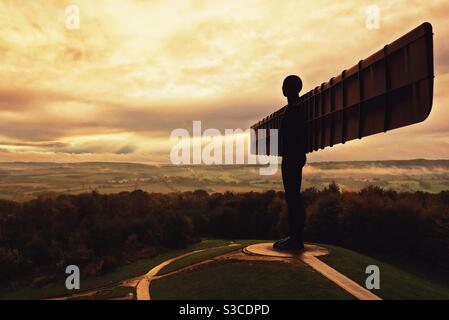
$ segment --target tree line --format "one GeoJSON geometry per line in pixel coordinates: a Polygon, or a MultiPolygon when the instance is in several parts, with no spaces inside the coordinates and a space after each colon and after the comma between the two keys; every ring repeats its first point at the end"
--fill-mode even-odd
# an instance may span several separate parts
{"type": "MultiPolygon", "coordinates": [[[[0,286],[20,286],[25,283],[39,286],[63,276],[65,267],[71,264],[79,265],[84,275],[96,275],[105,273],[119,266],[140,258],[152,256],[171,248],[181,248],[198,241],[203,237],[235,239],[278,239],[287,233],[287,212],[283,192],[209,193],[202,190],[170,194],[148,193],[139,190],[114,194],[87,193],[76,195],[62,195],[55,197],[42,197],[23,203],[0,200],[0,286]]],[[[425,261],[432,267],[449,272],[449,191],[433,194],[421,192],[409,193],[382,189],[378,187],[369,187],[357,192],[342,192],[335,183],[322,190],[311,188],[302,192],[307,214],[305,237],[307,241],[339,245],[347,248],[369,253],[398,254],[425,261]]]]}

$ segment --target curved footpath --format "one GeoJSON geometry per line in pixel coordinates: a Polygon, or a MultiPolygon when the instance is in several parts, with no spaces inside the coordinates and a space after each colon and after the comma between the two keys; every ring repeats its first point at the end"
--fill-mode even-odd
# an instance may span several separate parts
{"type": "Polygon", "coordinates": [[[175,261],[183,258],[190,255],[201,252],[207,249],[201,249],[203,250],[198,250],[190,252],[174,258],[167,260],[153,268],[146,274],[144,276],[138,283],[136,289],[137,300],[150,300],[150,294],[149,289],[150,283],[156,276],[159,271],[166,266],[175,261]]]}

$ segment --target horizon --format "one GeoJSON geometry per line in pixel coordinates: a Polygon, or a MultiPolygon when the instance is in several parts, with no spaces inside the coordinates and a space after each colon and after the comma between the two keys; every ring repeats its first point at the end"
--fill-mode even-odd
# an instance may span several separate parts
{"type": "MultiPolygon", "coordinates": [[[[59,161],[30,161],[12,160],[10,161],[0,161],[0,164],[6,164],[19,163],[30,164],[34,163],[43,164],[47,163],[50,164],[86,164],[90,163],[95,164],[101,163],[108,164],[138,164],[152,166],[180,166],[169,162],[163,163],[154,163],[136,162],[128,161],[130,162],[122,161],[65,161],[67,162],[59,161]]],[[[365,162],[397,162],[428,161],[432,162],[443,161],[449,161],[449,158],[437,158],[433,159],[425,158],[412,158],[408,159],[386,159],[364,160],[328,160],[308,161],[306,165],[310,164],[323,163],[365,162]]],[[[211,167],[224,166],[268,166],[265,164],[192,164],[181,165],[184,167],[199,166],[211,167]]]]}

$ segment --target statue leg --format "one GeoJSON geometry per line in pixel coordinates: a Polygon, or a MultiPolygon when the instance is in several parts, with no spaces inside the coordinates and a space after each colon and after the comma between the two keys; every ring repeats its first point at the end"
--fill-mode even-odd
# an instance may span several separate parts
{"type": "Polygon", "coordinates": [[[277,249],[281,249],[292,250],[296,249],[300,250],[304,248],[303,241],[303,232],[305,217],[305,212],[302,201],[300,192],[302,176],[302,165],[297,161],[290,161],[286,159],[283,159],[282,164],[282,175],[285,193],[285,197],[287,204],[289,220],[290,236],[275,243],[274,247],[277,249]]]}

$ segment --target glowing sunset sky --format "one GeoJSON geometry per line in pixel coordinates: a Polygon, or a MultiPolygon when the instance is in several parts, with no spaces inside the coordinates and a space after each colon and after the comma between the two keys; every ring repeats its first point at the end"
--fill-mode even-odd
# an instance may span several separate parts
{"type": "Polygon", "coordinates": [[[170,148],[169,135],[174,128],[191,128],[193,120],[203,120],[203,127],[246,129],[257,120],[285,104],[280,88],[284,76],[294,73],[301,75],[306,92],[339,73],[425,21],[433,23],[435,48],[435,94],[433,111],[425,123],[356,141],[312,154],[310,160],[449,158],[449,34],[449,1],[351,1],[185,0],[96,0],[58,1],[1,0],[0,8],[0,161],[112,161],[167,162],[170,148]],[[366,6],[376,4],[381,9],[381,25],[379,31],[365,28],[366,6]],[[81,29],[69,30],[65,27],[66,6],[73,3],[80,7],[81,29]]]}

